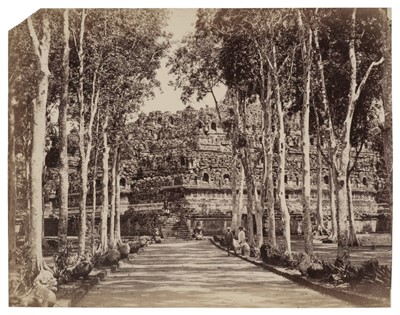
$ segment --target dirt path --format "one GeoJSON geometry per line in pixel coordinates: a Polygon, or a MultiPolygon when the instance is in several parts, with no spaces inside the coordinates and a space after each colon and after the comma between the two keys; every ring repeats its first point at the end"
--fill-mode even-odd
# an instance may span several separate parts
{"type": "Polygon", "coordinates": [[[207,241],[196,242],[161,244],[155,244],[145,248],[145,253],[135,257],[133,261],[123,263],[119,271],[108,276],[107,280],[94,287],[81,301],[77,306],[84,307],[351,307],[347,303],[300,286],[282,277],[266,271],[236,257],[228,257],[226,252],[221,251],[207,241]]]}

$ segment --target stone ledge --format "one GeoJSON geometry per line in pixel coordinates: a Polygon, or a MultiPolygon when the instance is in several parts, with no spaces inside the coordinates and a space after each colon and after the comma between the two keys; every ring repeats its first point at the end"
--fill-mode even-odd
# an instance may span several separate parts
{"type": "MultiPolygon", "coordinates": [[[[340,299],[347,302],[352,304],[358,307],[390,307],[390,301],[383,300],[375,298],[354,293],[346,292],[346,291],[334,288],[330,288],[319,283],[317,283],[298,274],[291,273],[280,269],[275,266],[267,264],[261,261],[256,261],[250,258],[231,252],[234,255],[243,260],[253,264],[266,270],[272,272],[298,284],[323,294],[331,296],[335,298],[340,299]]],[[[210,242],[220,249],[225,251],[227,250],[218,244],[212,239],[210,239],[210,242]]]]}

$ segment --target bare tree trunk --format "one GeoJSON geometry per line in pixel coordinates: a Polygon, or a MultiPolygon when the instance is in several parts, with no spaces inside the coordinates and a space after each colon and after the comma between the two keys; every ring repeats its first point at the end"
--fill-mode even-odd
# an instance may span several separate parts
{"type": "Polygon", "coordinates": [[[359,246],[358,238],[357,238],[355,226],[355,219],[353,206],[352,193],[351,180],[350,173],[347,177],[347,184],[348,190],[347,188],[348,196],[347,198],[348,202],[348,208],[349,228],[349,246],[359,246]]]}
{"type": "Polygon", "coordinates": [[[243,205],[244,187],[245,182],[244,169],[240,159],[238,160],[240,171],[239,185],[238,202],[238,217],[237,224],[239,228],[242,224],[243,205]]]}
{"type": "Polygon", "coordinates": [[[81,159],[81,181],[82,185],[81,189],[79,210],[80,212],[79,245],[79,253],[84,256],[85,252],[86,242],[87,218],[86,208],[88,187],[88,171],[93,139],[93,126],[97,111],[100,92],[98,85],[97,68],[94,72],[92,82],[92,92],[90,102],[90,106],[88,111],[90,115],[89,122],[86,130],[85,126],[86,112],[84,96],[84,87],[83,83],[84,79],[84,56],[83,45],[86,14],[84,8],[82,12],[80,33],[79,48],[78,55],[80,64],[79,71],[79,83],[78,98],[80,106],[79,133],[79,144],[81,159]],[[87,135],[87,142],[85,136],[87,135]],[[86,148],[85,149],[85,141],[86,142],[86,148]]]}
{"type": "Polygon", "coordinates": [[[60,187],[59,195],[60,203],[58,229],[59,244],[60,248],[65,248],[67,244],[68,216],[68,197],[69,183],[68,172],[69,168],[68,163],[68,154],[67,150],[68,146],[67,135],[67,116],[69,96],[68,86],[69,84],[69,55],[70,51],[69,42],[70,35],[69,30],[69,11],[67,8],[64,12],[63,26],[64,34],[64,48],[62,66],[63,71],[62,76],[62,93],[60,101],[58,122],[59,126],[59,165],[60,187]]]}
{"type": "Polygon", "coordinates": [[[338,219],[337,220],[336,192],[336,188],[335,171],[331,166],[329,169],[329,190],[330,202],[331,220],[331,224],[332,228],[331,233],[331,237],[332,241],[336,243],[337,241],[337,233],[338,229],[337,225],[338,219]]]}
{"type": "Polygon", "coordinates": [[[85,143],[85,112],[84,89],[84,63],[83,40],[84,33],[85,27],[85,22],[86,14],[84,8],[81,14],[81,18],[80,35],[78,56],[80,65],[79,70],[79,81],[78,98],[80,107],[79,126],[79,146],[81,162],[80,174],[81,186],[80,198],[79,207],[79,217],[78,250],[79,254],[84,255],[85,251],[86,231],[86,209],[87,187],[88,182],[87,177],[87,173],[88,169],[85,162],[86,158],[85,143]]]}
{"type": "Polygon", "coordinates": [[[9,101],[8,124],[9,128],[8,139],[8,194],[8,231],[9,259],[10,263],[9,268],[14,267],[16,248],[16,226],[16,200],[17,196],[16,175],[15,142],[15,113],[14,109],[16,105],[15,90],[12,90],[12,93],[10,90],[9,101]]]}
{"type": "Polygon", "coordinates": [[[257,188],[256,184],[255,186],[254,184],[254,193],[255,211],[256,231],[256,241],[254,245],[259,248],[262,246],[263,242],[263,209],[261,205],[261,201],[258,195],[257,188]]]}
{"type": "MultiPolygon", "coordinates": [[[[283,232],[285,243],[285,247],[290,257],[291,255],[291,247],[290,224],[290,215],[287,206],[286,202],[285,183],[284,179],[285,177],[286,153],[285,133],[284,126],[284,113],[282,107],[280,92],[280,86],[277,74],[275,74],[274,77],[275,96],[278,118],[278,129],[279,151],[278,176],[278,195],[283,224],[283,232]]],[[[276,49],[273,45],[273,51],[274,69],[277,69],[276,58],[276,49]]]]}
{"type": "Polygon", "coordinates": [[[322,231],[326,230],[323,217],[323,202],[322,171],[322,162],[321,153],[319,148],[321,148],[321,142],[319,134],[319,130],[317,130],[318,138],[317,140],[318,142],[317,157],[317,176],[316,174],[317,180],[317,210],[316,208],[317,218],[318,230],[322,231]]]}
{"type": "MultiPolygon", "coordinates": [[[[273,149],[274,135],[272,131],[272,114],[273,114],[271,101],[272,93],[272,79],[271,74],[269,71],[267,76],[266,99],[261,102],[263,106],[263,142],[262,140],[264,158],[263,161],[263,176],[262,180],[263,184],[263,189],[262,198],[265,199],[265,203],[267,208],[268,218],[268,238],[271,245],[275,247],[276,245],[275,216],[274,206],[275,202],[274,197],[273,168],[273,149]]],[[[262,208],[264,209],[264,203],[262,208]]]]}
{"type": "Polygon", "coordinates": [[[46,15],[42,23],[43,30],[40,42],[34,29],[33,23],[30,17],[27,20],[30,34],[40,70],[40,76],[37,88],[37,98],[33,101],[32,118],[32,141],[30,161],[30,216],[28,241],[30,246],[27,249],[27,257],[29,257],[28,275],[28,280],[30,284],[43,268],[42,240],[43,198],[42,184],[46,129],[46,111],[48,92],[49,77],[50,73],[48,66],[48,59],[50,48],[50,24],[46,15]]]}
{"type": "Polygon", "coordinates": [[[31,148],[31,144],[30,142],[27,146],[25,154],[26,159],[25,162],[25,173],[27,190],[26,197],[27,195],[26,206],[27,208],[25,220],[28,222],[26,223],[25,224],[25,234],[24,232],[25,238],[25,242],[30,234],[30,222],[31,218],[30,213],[31,205],[30,194],[31,196],[31,191],[30,184],[31,186],[30,177],[31,172],[30,169],[30,164],[31,148]]]}
{"type": "Polygon", "coordinates": [[[337,181],[337,207],[338,213],[337,211],[338,223],[338,253],[339,257],[343,252],[348,252],[348,234],[349,230],[348,223],[348,211],[347,188],[347,182],[346,175],[347,174],[343,175],[343,171],[339,171],[339,175],[337,181]]]}
{"type": "Polygon", "coordinates": [[[247,154],[249,152],[245,152],[246,148],[243,151],[241,158],[245,176],[247,196],[247,235],[249,244],[254,244],[254,222],[253,218],[254,200],[253,195],[254,187],[253,176],[251,175],[249,162],[249,158],[247,154]]]}
{"type": "Polygon", "coordinates": [[[273,148],[274,136],[272,136],[271,141],[268,145],[267,158],[267,198],[268,220],[268,236],[270,244],[275,247],[277,246],[276,239],[275,215],[275,198],[274,193],[273,170],[273,148]]]}
{"type": "Polygon", "coordinates": [[[88,167],[84,164],[87,164],[83,162],[81,168],[81,175],[80,173],[81,184],[80,201],[79,206],[80,220],[78,240],[79,246],[79,253],[84,256],[85,250],[86,238],[87,222],[86,207],[88,187],[88,180],[87,175],[88,171],[88,167]]]}
{"type": "Polygon", "coordinates": [[[327,133],[328,147],[329,181],[330,210],[331,212],[331,227],[332,225],[331,237],[333,242],[337,242],[338,225],[337,208],[337,168],[336,151],[337,147],[335,135],[333,129],[332,118],[330,112],[327,95],[324,72],[324,66],[321,53],[320,51],[318,34],[319,30],[315,28],[314,33],[314,40],[316,48],[317,54],[317,59],[319,76],[321,88],[321,92],[323,108],[323,119],[325,122],[325,128],[327,133]]]}
{"type": "Polygon", "coordinates": [[[302,20],[301,11],[298,9],[298,19],[300,31],[300,36],[303,70],[303,94],[302,117],[302,126],[301,130],[302,138],[302,164],[303,168],[302,175],[302,196],[303,218],[303,226],[305,245],[305,252],[310,255],[313,254],[313,237],[310,210],[311,180],[310,182],[310,145],[309,126],[310,104],[311,81],[312,41],[312,33],[310,29],[307,35],[302,20]]]}
{"type": "MultiPolygon", "coordinates": [[[[94,173],[92,182],[93,192],[93,204],[92,208],[91,227],[91,243],[92,253],[93,255],[96,249],[95,242],[95,236],[96,230],[95,225],[96,215],[97,205],[96,207],[97,199],[96,193],[97,187],[96,188],[97,184],[96,182],[97,176],[97,161],[95,161],[95,164],[93,173],[94,173]]],[[[96,155],[95,159],[97,160],[97,148],[96,151],[96,155]]]]}
{"type": "MultiPolygon", "coordinates": [[[[82,92],[80,99],[82,100],[81,104],[80,121],[80,130],[82,127],[82,132],[80,132],[80,150],[82,159],[81,176],[82,183],[81,198],[80,208],[81,224],[82,238],[80,238],[79,248],[79,252],[83,255],[85,251],[85,247],[87,223],[86,205],[87,201],[88,183],[88,179],[89,165],[93,142],[93,128],[94,122],[97,112],[100,93],[100,89],[98,85],[97,68],[93,74],[92,85],[92,91],[89,110],[90,115],[87,129],[85,129],[85,112],[82,92]],[[86,150],[85,148],[85,133],[88,137],[87,139],[86,150]]],[[[80,89],[83,93],[83,84],[80,89]]]]}
{"type": "Polygon", "coordinates": [[[356,103],[372,69],[383,62],[383,57],[377,62],[372,62],[357,87],[357,63],[355,47],[355,39],[356,9],[354,9],[352,15],[351,38],[349,42],[349,56],[351,68],[349,102],[345,120],[343,126],[343,131],[341,141],[341,147],[342,149],[338,158],[338,179],[337,183],[338,195],[338,253],[339,255],[344,251],[348,253],[348,237],[347,214],[348,216],[347,172],[349,167],[351,146],[350,139],[351,126],[356,103]]]}
{"type": "Polygon", "coordinates": [[[116,176],[117,154],[117,148],[115,148],[112,160],[111,177],[111,202],[110,207],[111,205],[110,218],[110,244],[113,249],[116,245],[115,240],[115,212],[116,190],[116,176]]]}
{"type": "Polygon", "coordinates": [[[117,243],[121,243],[121,239],[120,218],[121,213],[120,198],[121,193],[120,182],[120,151],[118,150],[117,164],[116,167],[116,193],[115,210],[116,214],[115,231],[115,240],[117,243]]]}
{"type": "Polygon", "coordinates": [[[356,9],[354,9],[352,14],[351,35],[349,42],[349,56],[351,68],[349,96],[349,101],[345,120],[342,129],[339,149],[342,149],[337,156],[335,152],[336,148],[329,111],[327,104],[326,92],[322,59],[319,49],[318,30],[315,30],[314,35],[315,42],[318,53],[318,65],[322,87],[321,91],[323,96],[324,112],[329,116],[325,118],[328,120],[328,129],[330,134],[329,141],[329,150],[331,166],[336,188],[337,208],[337,221],[338,255],[342,255],[342,251],[348,254],[348,250],[347,246],[348,242],[348,215],[347,172],[349,165],[350,143],[350,133],[353,116],[356,103],[372,69],[383,62],[383,58],[376,62],[372,62],[357,87],[357,63],[355,47],[355,37],[356,9]]]}
{"type": "Polygon", "coordinates": [[[384,114],[384,119],[383,132],[385,141],[384,150],[384,154],[387,176],[387,183],[389,195],[389,199],[388,203],[391,210],[392,210],[393,196],[392,188],[393,166],[393,149],[392,116],[392,55],[391,42],[392,38],[391,31],[391,21],[388,17],[386,11],[389,9],[380,9],[382,21],[382,39],[383,43],[382,47],[382,51],[384,59],[383,77],[381,82],[382,88],[382,94],[384,114]]]}
{"type": "Polygon", "coordinates": [[[234,149],[232,147],[232,154],[231,173],[232,181],[231,181],[232,203],[232,222],[231,227],[232,231],[235,231],[235,235],[239,234],[238,233],[238,219],[239,213],[237,195],[237,168],[238,158],[236,153],[234,149]]]}
{"type": "Polygon", "coordinates": [[[102,159],[103,167],[102,197],[103,201],[102,201],[101,224],[101,248],[103,252],[108,249],[107,226],[108,208],[109,204],[108,197],[108,167],[109,151],[110,149],[108,145],[107,135],[108,121],[108,115],[106,114],[103,125],[103,161],[102,159]]]}

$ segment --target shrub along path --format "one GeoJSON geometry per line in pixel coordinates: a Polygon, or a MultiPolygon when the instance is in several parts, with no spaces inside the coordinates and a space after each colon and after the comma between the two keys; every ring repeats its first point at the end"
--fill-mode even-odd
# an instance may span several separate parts
{"type": "MultiPolygon", "coordinates": [[[[368,245],[356,247],[349,247],[350,254],[350,258],[351,262],[354,266],[360,266],[363,261],[374,258],[378,260],[381,265],[390,265],[392,260],[392,248],[389,246],[367,246],[374,241],[370,241],[368,245]]],[[[337,253],[337,244],[314,244],[314,249],[315,255],[319,258],[326,260],[335,260],[337,253]]],[[[304,238],[301,236],[292,236],[292,251],[304,252],[304,238]]],[[[370,237],[372,238],[385,237],[390,239],[390,235],[375,234],[371,234],[370,237]]],[[[278,244],[283,245],[284,241],[282,237],[278,237],[278,244]]],[[[361,240],[365,239],[365,236],[359,236],[361,240]]]]}
{"type": "Polygon", "coordinates": [[[106,280],[93,287],[89,292],[76,306],[83,307],[352,307],[352,305],[334,298],[303,287],[271,272],[266,271],[236,257],[228,257],[226,252],[215,247],[207,240],[181,243],[153,244],[146,248],[143,254],[134,256],[130,261],[123,262],[117,272],[109,275],[106,280]]]}

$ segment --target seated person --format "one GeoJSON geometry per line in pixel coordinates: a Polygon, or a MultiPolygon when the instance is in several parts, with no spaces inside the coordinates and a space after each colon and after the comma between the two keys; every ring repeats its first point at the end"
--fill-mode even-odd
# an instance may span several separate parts
{"type": "Polygon", "coordinates": [[[200,240],[203,239],[203,236],[201,224],[200,222],[197,222],[195,229],[194,227],[194,232],[193,236],[196,240],[200,240]]]}
{"type": "Polygon", "coordinates": [[[153,234],[153,239],[155,242],[156,243],[161,243],[161,237],[160,232],[158,228],[155,228],[153,234]]]}

